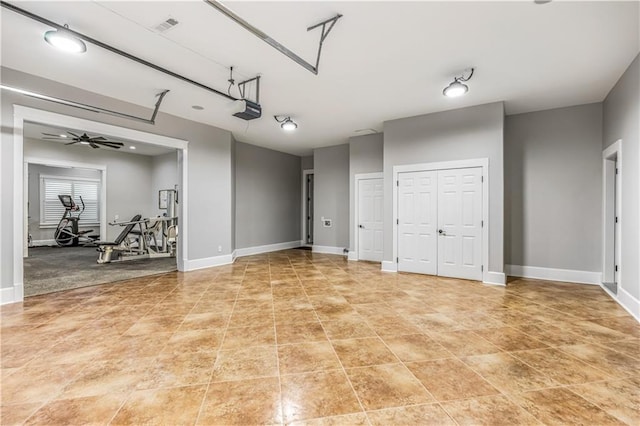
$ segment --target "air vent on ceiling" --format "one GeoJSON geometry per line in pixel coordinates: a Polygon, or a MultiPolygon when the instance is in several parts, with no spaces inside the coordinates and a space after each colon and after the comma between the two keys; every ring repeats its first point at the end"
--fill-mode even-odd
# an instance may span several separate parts
{"type": "Polygon", "coordinates": [[[152,28],[155,32],[163,33],[173,28],[180,22],[173,18],[168,18],[152,28]]]}

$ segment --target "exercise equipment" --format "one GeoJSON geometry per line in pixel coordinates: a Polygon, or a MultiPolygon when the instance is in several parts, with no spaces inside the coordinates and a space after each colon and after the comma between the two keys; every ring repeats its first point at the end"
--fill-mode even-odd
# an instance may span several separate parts
{"type": "Polygon", "coordinates": [[[140,214],[134,215],[130,221],[108,223],[113,226],[120,226],[125,227],[113,242],[97,242],[99,255],[97,263],[101,264],[122,261],[166,257],[175,257],[176,253],[178,231],[177,224],[177,189],[159,190],[159,208],[167,211],[161,216],[150,218],[142,218],[140,214]]]}
{"type": "Polygon", "coordinates": [[[67,246],[78,246],[81,241],[86,245],[93,245],[99,239],[99,235],[86,235],[94,231],[92,229],[79,231],[79,224],[80,218],[85,209],[85,204],[81,196],[79,197],[82,207],[78,206],[70,195],[57,195],[60,201],[64,207],[65,211],[54,232],[54,238],[57,244],[62,247],[67,246]]]}

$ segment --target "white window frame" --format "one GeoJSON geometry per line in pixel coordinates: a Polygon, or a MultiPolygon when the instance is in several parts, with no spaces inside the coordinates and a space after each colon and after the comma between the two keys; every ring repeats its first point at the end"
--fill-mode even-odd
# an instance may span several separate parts
{"type": "MultiPolygon", "coordinates": [[[[40,219],[39,225],[41,229],[54,228],[58,225],[59,221],[62,216],[54,221],[50,222],[45,222],[45,203],[46,199],[45,186],[45,180],[51,180],[70,181],[73,188],[74,182],[92,182],[97,183],[97,195],[96,199],[97,207],[97,215],[96,220],[90,221],[83,220],[82,216],[79,222],[79,226],[83,227],[100,225],[101,213],[101,188],[102,184],[101,179],[90,178],[70,176],[54,175],[40,174],[39,177],[40,192],[39,197],[40,219]]],[[[72,191],[71,196],[75,199],[75,195],[72,191]]]]}

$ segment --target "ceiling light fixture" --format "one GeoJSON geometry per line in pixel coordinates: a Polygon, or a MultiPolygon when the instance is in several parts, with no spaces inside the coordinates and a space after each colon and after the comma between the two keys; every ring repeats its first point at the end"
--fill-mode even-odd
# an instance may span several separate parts
{"type": "Polygon", "coordinates": [[[297,123],[292,120],[290,116],[288,116],[280,118],[280,116],[275,115],[274,118],[278,123],[280,123],[281,128],[286,131],[292,131],[296,130],[298,126],[297,123]]]}
{"type": "Polygon", "coordinates": [[[63,134],[60,134],[59,137],[63,138],[67,138],[67,135],[63,134]]]}
{"type": "Polygon", "coordinates": [[[468,86],[462,82],[470,80],[474,72],[474,68],[470,68],[464,72],[461,76],[454,78],[454,81],[449,84],[443,91],[443,95],[447,97],[458,97],[464,95],[468,90],[468,86]],[[469,74],[466,78],[463,74],[469,72],[469,74]]]}
{"type": "Polygon", "coordinates": [[[134,146],[129,146],[130,151],[131,150],[135,150],[137,148],[134,146]]]}
{"type": "MultiPolygon", "coordinates": [[[[86,44],[80,39],[71,34],[70,32],[63,29],[58,29],[56,30],[50,30],[44,33],[44,38],[46,42],[55,47],[66,52],[73,53],[82,53],[86,52],[86,44]]],[[[68,29],[68,25],[65,24],[63,28],[68,29]]]]}

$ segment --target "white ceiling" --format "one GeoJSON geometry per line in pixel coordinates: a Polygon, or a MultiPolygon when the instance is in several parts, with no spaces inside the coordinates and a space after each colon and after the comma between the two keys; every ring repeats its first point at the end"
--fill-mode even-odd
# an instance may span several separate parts
{"type": "Polygon", "coordinates": [[[238,140],[300,155],[310,153],[312,148],[343,143],[360,129],[380,129],[386,120],[504,100],[509,114],[602,101],[640,49],[639,32],[640,2],[577,2],[557,0],[544,6],[530,1],[494,2],[225,2],[228,7],[309,62],[314,63],[320,30],[307,32],[305,28],[339,13],[344,14],[325,41],[318,76],[312,74],[201,1],[164,2],[150,1],[14,2],[23,8],[174,71],[223,91],[227,89],[228,66],[235,66],[235,81],[261,74],[262,119],[247,122],[229,115],[228,100],[127,60],[89,44],[85,55],[64,55],[42,41],[46,26],[2,8],[2,65],[151,108],[160,89],[170,89],[161,111],[230,130],[238,140]],[[472,65],[477,68],[467,96],[448,100],[440,93],[453,77],[472,65]],[[296,133],[283,133],[272,117],[275,113],[290,115],[300,124],[296,133]],[[171,16],[181,23],[161,35],[149,29],[171,16]],[[203,111],[193,110],[192,104],[206,107],[203,111]]]}
{"type": "MultiPolygon", "coordinates": [[[[24,128],[24,138],[40,140],[47,142],[65,144],[72,141],[71,136],[66,132],[70,132],[79,135],[85,134],[85,130],[50,126],[38,123],[26,122],[24,128]],[[49,139],[43,139],[50,136],[43,135],[46,133],[57,135],[65,135],[69,138],[60,138],[59,140],[49,139]]],[[[119,149],[104,147],[96,148],[96,153],[104,151],[116,151],[120,153],[136,155],[155,156],[177,151],[173,149],[155,145],[142,143],[142,142],[113,137],[109,135],[103,134],[87,133],[91,137],[102,136],[111,141],[115,141],[124,143],[123,147],[119,149]],[[135,150],[130,148],[135,146],[135,150]]],[[[90,146],[78,143],[69,146],[76,149],[93,151],[95,149],[90,146]]]]}

